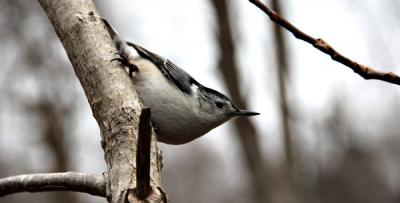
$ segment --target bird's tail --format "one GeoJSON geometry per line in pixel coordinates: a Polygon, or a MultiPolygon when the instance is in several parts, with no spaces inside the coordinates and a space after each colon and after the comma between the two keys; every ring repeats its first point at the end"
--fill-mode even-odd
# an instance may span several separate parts
{"type": "Polygon", "coordinates": [[[112,39],[114,44],[118,51],[118,53],[125,57],[128,60],[128,62],[131,57],[135,57],[136,53],[135,55],[136,52],[132,47],[128,45],[127,41],[123,40],[120,36],[118,32],[107,20],[103,19],[102,20],[106,27],[108,32],[110,35],[112,39]]]}
{"type": "Polygon", "coordinates": [[[113,37],[120,34],[116,31],[116,30],[106,19],[102,19],[102,20],[106,26],[107,29],[112,38],[115,38],[113,37]]]}
{"type": "Polygon", "coordinates": [[[120,36],[118,32],[107,20],[103,19],[102,20],[106,26],[107,30],[111,37],[115,45],[119,52],[121,47],[124,44],[126,44],[126,42],[120,38],[120,36]]]}

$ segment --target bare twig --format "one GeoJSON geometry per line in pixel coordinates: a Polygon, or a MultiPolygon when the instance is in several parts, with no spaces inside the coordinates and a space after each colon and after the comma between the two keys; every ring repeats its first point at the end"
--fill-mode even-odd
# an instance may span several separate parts
{"type": "Polygon", "coordinates": [[[137,147],[136,164],[137,168],[136,172],[137,180],[136,194],[139,199],[146,199],[152,191],[150,184],[150,159],[151,139],[151,135],[152,131],[150,121],[150,114],[151,116],[150,108],[144,107],[141,112],[139,124],[139,129],[137,147]]]}
{"type": "Polygon", "coordinates": [[[0,179],[0,197],[11,194],[21,192],[32,192],[55,191],[69,191],[82,192],[98,196],[105,197],[106,195],[106,191],[105,180],[103,176],[99,175],[78,173],[76,172],[66,172],[64,173],[52,173],[36,174],[32,174],[13,176],[5,178],[0,179]]]}
{"type": "Polygon", "coordinates": [[[337,51],[321,38],[314,38],[300,30],[267,6],[259,0],[248,0],[260,9],[269,16],[271,20],[283,27],[290,32],[297,38],[301,40],[305,41],[312,45],[319,50],[327,54],[334,60],[350,68],[355,72],[365,79],[374,79],[384,81],[395,84],[400,85],[400,77],[392,72],[383,72],[377,71],[372,68],[362,64],[356,62],[348,58],[337,52],[337,51]]]}

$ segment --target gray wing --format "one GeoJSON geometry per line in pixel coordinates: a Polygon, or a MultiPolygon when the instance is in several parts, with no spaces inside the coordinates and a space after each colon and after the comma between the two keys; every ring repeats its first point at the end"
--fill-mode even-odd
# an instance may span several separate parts
{"type": "Polygon", "coordinates": [[[160,56],[156,54],[151,52],[140,46],[132,43],[131,42],[127,42],[128,45],[133,47],[138,53],[140,56],[150,61],[155,64],[164,76],[176,85],[179,89],[187,94],[191,94],[192,93],[191,88],[192,83],[197,85],[198,86],[202,86],[186,72],[167,59],[160,56]]]}

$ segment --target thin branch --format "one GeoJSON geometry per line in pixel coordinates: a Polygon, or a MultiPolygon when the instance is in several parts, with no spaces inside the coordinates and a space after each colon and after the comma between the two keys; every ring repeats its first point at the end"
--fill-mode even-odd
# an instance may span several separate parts
{"type": "Polygon", "coordinates": [[[297,38],[301,40],[305,41],[312,45],[319,50],[329,55],[333,60],[338,62],[350,68],[355,72],[365,79],[374,79],[384,81],[395,84],[400,85],[400,77],[392,72],[383,72],[377,71],[372,68],[362,64],[356,62],[346,57],[339,53],[325,41],[320,38],[314,38],[300,30],[267,6],[259,0],[248,0],[260,9],[269,16],[272,21],[278,24],[283,27],[290,32],[297,38]]]}
{"type": "Polygon", "coordinates": [[[139,199],[146,199],[152,191],[150,184],[150,158],[151,140],[151,136],[152,130],[150,122],[150,114],[151,116],[150,108],[143,107],[141,112],[139,124],[139,129],[137,147],[137,153],[136,164],[137,168],[136,172],[137,180],[136,194],[139,199]]]}
{"type": "Polygon", "coordinates": [[[106,196],[106,191],[105,180],[103,176],[99,175],[78,173],[76,172],[66,172],[64,173],[54,173],[32,174],[13,176],[0,179],[0,197],[11,194],[21,192],[33,192],[56,191],[71,191],[87,193],[93,195],[104,197],[106,196]]]}

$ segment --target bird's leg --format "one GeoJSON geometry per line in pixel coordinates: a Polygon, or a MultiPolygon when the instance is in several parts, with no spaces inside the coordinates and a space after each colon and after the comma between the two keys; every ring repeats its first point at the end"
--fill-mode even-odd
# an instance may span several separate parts
{"type": "Polygon", "coordinates": [[[128,67],[127,65],[129,72],[129,76],[132,77],[133,72],[134,72],[138,71],[138,67],[134,64],[129,63],[128,67]]]}
{"type": "Polygon", "coordinates": [[[129,72],[129,76],[132,77],[133,72],[134,72],[138,71],[138,67],[134,64],[130,63],[124,56],[119,53],[115,53],[115,55],[117,55],[121,57],[114,58],[110,61],[112,62],[113,61],[118,61],[122,67],[128,67],[129,72]]]}

